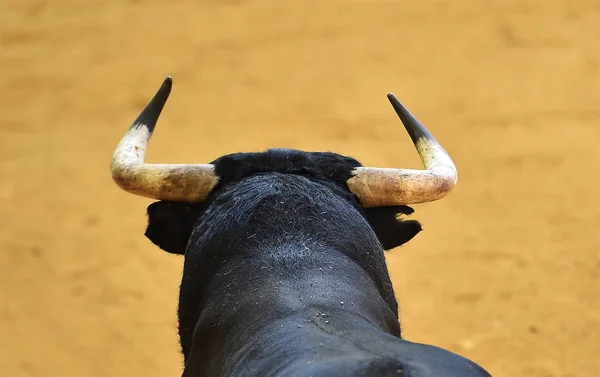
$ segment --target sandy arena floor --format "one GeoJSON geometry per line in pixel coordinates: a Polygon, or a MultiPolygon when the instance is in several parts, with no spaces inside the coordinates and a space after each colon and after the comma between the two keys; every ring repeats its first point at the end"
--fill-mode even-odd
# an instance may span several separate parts
{"type": "Polygon", "coordinates": [[[108,165],[114,146],[167,74],[174,76],[174,88],[147,154],[149,162],[206,162],[226,153],[278,147],[334,151],[355,156],[370,165],[419,168],[419,160],[385,96],[391,90],[427,125],[454,158],[461,176],[455,191],[443,201],[416,206],[416,217],[424,223],[425,231],[409,244],[388,254],[407,338],[449,348],[476,360],[498,377],[595,377],[600,375],[600,178],[600,6],[600,0],[324,1],[150,1],[0,0],[0,375],[5,376],[82,377],[178,376],[182,370],[176,331],[176,303],[182,260],[159,250],[143,237],[147,200],[122,193],[111,180],[108,165]]]}

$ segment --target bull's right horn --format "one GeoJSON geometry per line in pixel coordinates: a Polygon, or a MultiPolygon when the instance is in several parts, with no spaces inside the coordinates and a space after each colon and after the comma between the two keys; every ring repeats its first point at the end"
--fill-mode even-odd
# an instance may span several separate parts
{"type": "Polygon", "coordinates": [[[400,102],[391,92],[387,97],[404,125],[411,138],[424,165],[426,170],[398,169],[367,167],[360,167],[354,170],[354,176],[347,181],[348,186],[360,200],[362,205],[366,207],[405,205],[434,201],[443,197],[453,188],[457,181],[458,176],[456,168],[450,157],[436,140],[400,102]]]}
{"type": "Polygon", "coordinates": [[[113,179],[123,190],[138,195],[159,200],[175,201],[195,203],[204,201],[219,181],[212,164],[148,164],[143,162],[147,146],[161,112],[169,96],[172,85],[172,77],[167,77],[156,94],[131,126],[118,145],[113,155],[111,169],[113,179]]]}

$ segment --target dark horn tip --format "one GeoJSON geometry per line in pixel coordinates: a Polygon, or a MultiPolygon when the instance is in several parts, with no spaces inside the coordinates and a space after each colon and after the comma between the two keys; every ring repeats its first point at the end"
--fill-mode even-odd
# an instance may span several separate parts
{"type": "Polygon", "coordinates": [[[396,111],[397,112],[398,112],[397,108],[399,107],[397,106],[403,107],[397,97],[391,92],[387,94],[387,97],[390,102],[396,111]]]}
{"type": "Polygon", "coordinates": [[[433,138],[431,135],[421,124],[408,110],[397,98],[393,93],[388,93],[387,97],[395,111],[404,125],[411,138],[415,144],[419,138],[424,137],[429,138],[433,138]]]}
{"type": "Polygon", "coordinates": [[[157,93],[157,95],[162,92],[167,91],[166,95],[168,96],[170,93],[172,86],[172,76],[167,76],[163,82],[163,83],[161,86],[161,87],[157,93]]]}
{"type": "Polygon", "coordinates": [[[388,93],[387,96],[388,99],[392,105],[397,114],[402,117],[406,115],[408,112],[407,110],[393,93],[388,93]]]}
{"type": "Polygon", "coordinates": [[[150,133],[153,132],[158,119],[170,94],[172,87],[172,76],[168,76],[163,82],[161,86],[145,108],[140,114],[131,127],[133,128],[142,127],[147,127],[150,133]]]}

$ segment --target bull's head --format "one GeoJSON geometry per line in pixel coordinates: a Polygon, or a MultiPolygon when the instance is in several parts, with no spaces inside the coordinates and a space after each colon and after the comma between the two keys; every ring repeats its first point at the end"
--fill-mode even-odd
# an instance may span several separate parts
{"type": "MultiPolygon", "coordinates": [[[[160,200],[193,203],[203,202],[219,182],[219,178],[212,164],[150,164],[143,162],[147,146],[161,112],[171,91],[172,79],[168,76],[154,97],[129,129],[114,152],[111,168],[113,179],[124,190],[137,195],[160,200]]],[[[435,139],[409,112],[391,92],[388,98],[409,134],[424,165],[425,170],[366,167],[357,167],[346,183],[348,187],[359,199],[361,204],[366,208],[414,204],[432,201],[442,198],[453,188],[457,181],[457,172],[455,166],[449,156],[435,139]]]]}
{"type": "Polygon", "coordinates": [[[314,348],[322,361],[318,367],[302,361],[304,371],[319,370],[337,375],[339,363],[353,362],[354,367],[369,373],[406,371],[406,376],[490,376],[468,360],[437,348],[399,340],[393,344],[389,335],[401,337],[397,305],[382,251],[404,244],[421,231],[420,223],[399,218],[414,211],[407,205],[440,199],[456,185],[457,171],[451,159],[433,137],[391,93],[388,98],[408,131],[425,167],[421,170],[364,167],[355,159],[333,153],[274,149],[259,153],[240,153],[223,156],[208,164],[145,164],[144,159],[146,148],[171,89],[171,78],[167,78],[157,93],[123,137],[114,154],[111,167],[113,178],[120,187],[131,193],[159,200],[148,208],[149,221],[146,236],[165,251],[185,255],[179,306],[179,333],[186,365],[184,375],[262,375],[230,372],[261,364],[265,369],[284,370],[289,354],[295,360],[299,354],[274,351],[290,339],[314,348]],[[335,335],[337,330],[354,339],[347,358],[341,358],[337,340],[327,347],[315,340],[335,335]],[[329,310],[340,319],[340,327],[327,327],[328,321],[318,322],[319,310],[329,310]],[[305,316],[311,327],[300,337],[296,320],[305,316]],[[341,309],[340,304],[353,297],[351,308],[341,309]],[[353,327],[359,329],[353,335],[345,330],[353,327]],[[359,347],[366,339],[371,339],[371,345],[359,347]],[[378,351],[364,353],[372,345],[378,351]],[[321,268],[322,263],[329,264],[329,270],[321,268]]]}

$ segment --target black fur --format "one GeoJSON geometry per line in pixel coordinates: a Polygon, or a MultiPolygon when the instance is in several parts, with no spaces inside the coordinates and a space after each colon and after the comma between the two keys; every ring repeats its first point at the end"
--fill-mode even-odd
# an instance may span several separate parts
{"type": "Polygon", "coordinates": [[[162,249],[170,253],[179,254],[184,254],[189,239],[195,224],[202,215],[206,206],[205,204],[193,204],[174,202],[161,201],[153,203],[149,206],[147,212],[149,220],[145,236],[162,249]]]}
{"type": "Polygon", "coordinates": [[[345,183],[359,163],[354,159],[331,153],[312,153],[278,149],[260,153],[235,154],[222,157],[213,162],[220,181],[205,203],[195,205],[165,202],[154,203],[148,207],[149,224],[145,236],[168,252],[185,255],[178,310],[180,339],[185,361],[184,376],[365,376],[376,372],[378,376],[430,377],[480,377],[489,375],[475,364],[455,354],[430,346],[412,343],[402,339],[398,317],[398,307],[385,262],[384,249],[391,249],[408,241],[421,231],[420,223],[399,218],[414,211],[406,206],[364,209],[345,183]]]}
{"type": "Polygon", "coordinates": [[[387,250],[400,246],[409,241],[422,230],[421,224],[417,221],[413,220],[402,220],[399,215],[411,215],[414,211],[410,206],[392,206],[390,207],[383,207],[369,208],[364,210],[366,218],[376,234],[384,249],[387,250]]]}

